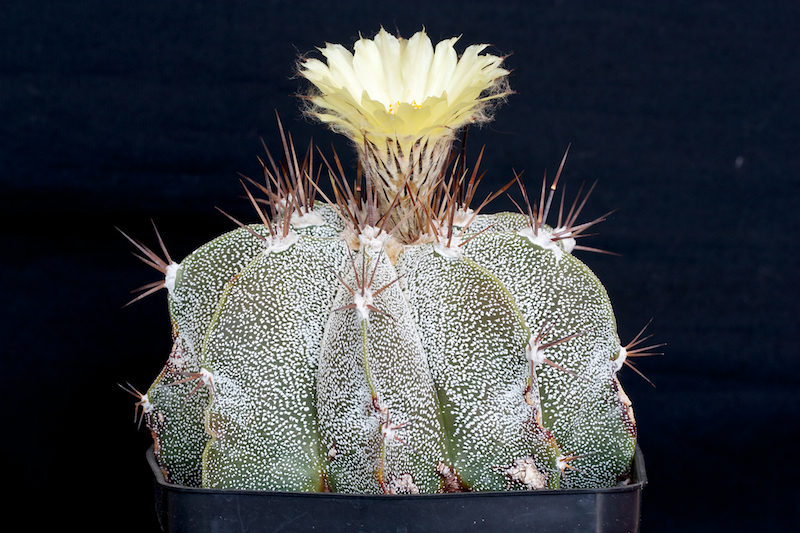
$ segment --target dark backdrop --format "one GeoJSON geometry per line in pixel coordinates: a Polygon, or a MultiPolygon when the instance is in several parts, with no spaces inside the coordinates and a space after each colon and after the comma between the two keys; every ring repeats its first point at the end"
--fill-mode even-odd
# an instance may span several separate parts
{"type": "MultiPolygon", "coordinates": [[[[564,177],[573,192],[581,182],[599,180],[585,219],[619,208],[587,243],[622,255],[579,254],[605,283],[615,306],[622,340],[630,340],[652,316],[653,341],[667,342],[666,356],[639,363],[656,388],[626,369],[621,379],[634,403],[650,479],[643,498],[643,531],[780,531],[798,525],[798,384],[798,211],[800,207],[799,98],[800,7],[792,1],[565,1],[396,3],[282,1],[8,1],[0,1],[0,230],[2,279],[0,397],[2,408],[2,477],[13,493],[9,517],[22,512],[34,522],[26,530],[75,524],[80,530],[156,531],[150,481],[143,455],[150,437],[133,424],[133,400],[116,386],[125,381],[144,389],[164,363],[171,341],[163,293],[121,310],[130,290],[155,279],[153,272],[136,261],[114,225],[154,244],[149,220],[153,217],[177,259],[233,225],[213,209],[216,205],[250,220],[250,208],[241,200],[237,172],[257,176],[261,138],[276,151],[275,108],[301,145],[310,139],[349,155],[348,143],[299,117],[296,93],[302,85],[293,75],[296,55],[329,41],[351,44],[360,32],[370,36],[382,25],[407,37],[424,26],[434,41],[463,33],[460,45],[489,41],[495,53],[507,54],[515,93],[499,111],[492,126],[470,132],[472,153],[485,144],[486,193],[521,169],[533,184],[547,167],[552,174],[569,142],[572,146],[564,177]]],[[[500,199],[494,209],[514,208],[500,199]]]]}

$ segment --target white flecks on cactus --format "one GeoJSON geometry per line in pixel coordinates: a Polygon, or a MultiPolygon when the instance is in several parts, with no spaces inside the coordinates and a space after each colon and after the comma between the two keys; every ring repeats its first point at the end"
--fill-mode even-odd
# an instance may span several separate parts
{"type": "Polygon", "coordinates": [[[281,249],[264,226],[237,229],[199,249],[180,264],[169,300],[182,367],[175,359],[150,390],[154,414],[163,413],[159,437],[161,461],[176,479],[219,487],[321,490],[324,486],[346,492],[434,492],[440,490],[498,490],[613,485],[630,465],[636,432],[629,402],[614,375],[624,359],[606,292],[588,269],[549,238],[540,242],[526,234],[522,215],[478,215],[463,234],[444,232],[426,243],[401,246],[395,266],[384,251],[392,237],[375,226],[364,226],[355,241],[325,222],[313,235],[289,231],[281,249]],[[181,423],[175,423],[179,403],[192,405],[181,423]],[[572,463],[556,460],[563,449],[575,450],[572,463]],[[183,465],[202,455],[201,466],[192,471],[183,465]],[[347,249],[348,243],[360,246],[354,257],[347,249]],[[269,248],[251,232],[264,236],[269,248]]]}
{"type": "MultiPolygon", "coordinates": [[[[175,368],[172,364],[174,360],[171,356],[166,365],[148,391],[147,395],[153,407],[152,415],[146,418],[154,439],[154,447],[155,455],[168,481],[177,484],[191,486],[201,486],[202,480],[201,458],[204,446],[209,439],[204,427],[204,411],[209,399],[209,391],[205,388],[195,389],[195,384],[187,380],[186,376],[200,371],[195,358],[180,358],[184,365],[175,368]]],[[[174,347],[172,354],[183,349],[174,347]]]]}
{"type": "Polygon", "coordinates": [[[215,369],[216,385],[212,400],[206,411],[208,428],[212,436],[204,452],[204,487],[235,488],[298,490],[319,490],[321,486],[319,474],[322,458],[319,446],[314,398],[315,368],[329,302],[337,286],[336,278],[327,266],[341,264],[346,254],[341,242],[298,236],[291,247],[283,251],[260,254],[246,269],[239,273],[216,313],[217,317],[208,332],[203,356],[204,364],[215,369]]]}
{"type": "Polygon", "coordinates": [[[570,486],[613,485],[620,471],[630,464],[636,437],[624,428],[622,409],[612,399],[618,395],[609,384],[612,378],[609,360],[619,347],[615,321],[606,292],[593,274],[573,256],[565,253],[559,261],[551,251],[535,244],[526,237],[503,233],[487,233],[477,236],[465,245],[465,254],[494,273],[513,296],[528,324],[538,325],[545,321],[549,322],[547,342],[581,333],[571,340],[549,348],[546,356],[554,365],[541,365],[537,374],[542,404],[543,423],[552,433],[562,448],[575,450],[579,453],[595,454],[595,468],[569,472],[570,486]]]}
{"type": "Polygon", "coordinates": [[[167,363],[167,366],[179,372],[185,368],[186,364],[186,351],[184,347],[185,341],[180,339],[174,343],[169,355],[167,363]]]}
{"type": "MultiPolygon", "coordinates": [[[[408,279],[408,303],[416,309],[417,324],[430,364],[450,445],[453,466],[467,485],[476,490],[505,490],[510,480],[496,469],[496,465],[511,464],[518,458],[532,455],[535,449],[543,450],[550,444],[540,440],[535,428],[537,406],[528,405],[524,394],[528,378],[528,369],[523,350],[529,336],[529,331],[514,301],[494,276],[476,263],[466,258],[454,259],[441,256],[428,244],[408,248],[398,261],[398,271],[408,279]]],[[[543,471],[549,460],[541,453],[543,471]]]]}

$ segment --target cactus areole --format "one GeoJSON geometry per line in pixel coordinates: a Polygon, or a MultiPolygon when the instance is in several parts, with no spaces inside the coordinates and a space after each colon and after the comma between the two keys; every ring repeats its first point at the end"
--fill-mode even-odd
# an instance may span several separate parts
{"type": "Polygon", "coordinates": [[[559,173],[532,203],[518,177],[516,181],[524,200],[520,213],[485,214],[470,204],[480,177],[451,146],[465,126],[489,120],[490,108],[508,94],[502,58],[483,53],[485,45],[470,46],[458,57],[452,38],[434,45],[423,31],[406,40],[381,31],[372,39],[358,39],[353,51],[331,43],[320,49],[323,59],[301,59],[297,72],[311,83],[305,112],[351,139],[358,153],[358,168],[349,179],[340,160],[311,150],[298,158],[291,137],[281,129],[283,161],[265,158],[263,181],[244,184],[261,222],[242,224],[175,263],[158,237],[165,258],[133,239],[144,260],[163,274],[163,280],[144,287],[142,296],[166,288],[175,342],[165,367],[144,394],[129,387],[154,440],[155,455],[168,482],[206,488],[394,494],[610,487],[628,481],[637,435],[631,404],[616,376],[626,358],[637,351],[621,346],[608,294],[593,273],[572,254],[581,232],[593,223],[576,224],[582,201],[553,203],[559,173]],[[321,174],[330,176],[332,193],[325,195],[315,180],[321,174]],[[559,221],[547,225],[551,206],[559,221]]]}

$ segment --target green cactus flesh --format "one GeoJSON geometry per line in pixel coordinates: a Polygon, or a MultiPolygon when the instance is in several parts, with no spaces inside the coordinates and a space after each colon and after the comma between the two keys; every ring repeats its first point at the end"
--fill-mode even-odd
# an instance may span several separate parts
{"type": "Polygon", "coordinates": [[[155,441],[156,455],[168,481],[186,486],[283,491],[329,491],[355,493],[410,493],[608,487],[627,479],[637,435],[630,403],[616,377],[622,353],[610,300],[597,278],[552,234],[553,230],[519,214],[476,215],[470,223],[413,243],[399,243],[375,226],[351,224],[340,206],[316,202],[274,223],[244,226],[225,234],[165,269],[175,345],[164,369],[139,402],[155,441]]]}

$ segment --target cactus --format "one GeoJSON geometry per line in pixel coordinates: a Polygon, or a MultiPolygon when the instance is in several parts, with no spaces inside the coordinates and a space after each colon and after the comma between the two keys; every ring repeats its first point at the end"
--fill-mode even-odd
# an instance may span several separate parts
{"type": "Polygon", "coordinates": [[[531,203],[519,176],[501,191],[518,182],[525,201],[520,213],[481,214],[489,199],[473,210],[469,206],[481,176],[451,149],[457,130],[488,119],[491,107],[508,95],[501,58],[482,53],[484,45],[470,46],[458,59],[451,38],[434,47],[423,31],[404,41],[381,30],[373,40],[361,38],[353,54],[338,44],[320,49],[327,60],[303,59],[298,72],[313,84],[306,112],[352,139],[358,153],[359,172],[352,188],[338,157],[321,165],[331,177],[333,200],[320,201],[312,148],[300,159],[282,126],[283,161],[262,161],[265,183],[242,182],[261,223],[244,225],[206,244],[176,264],[158,237],[165,259],[133,238],[145,261],[163,273],[165,279],[145,287],[142,296],[164,288],[168,295],[174,345],[164,369],[144,394],[129,387],[152,434],[157,458],[169,482],[190,486],[281,491],[324,491],[386,494],[605,487],[627,481],[637,436],[631,405],[616,376],[628,355],[644,354],[648,348],[621,347],[608,295],[594,274],[572,254],[582,231],[600,220],[576,225],[584,199],[577,198],[565,216],[563,195],[556,225],[546,225],[564,160],[551,184],[543,183],[540,201],[531,203]],[[265,196],[259,202],[250,191],[253,185],[265,196]]]}

